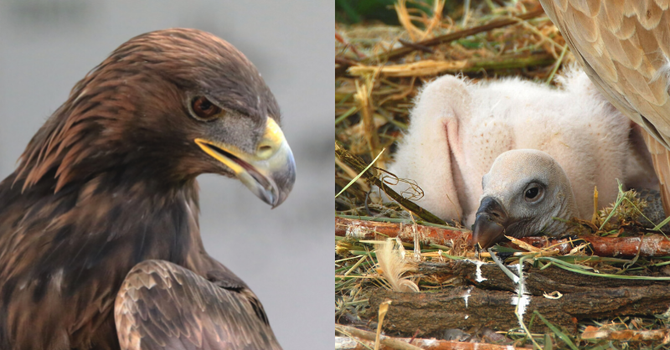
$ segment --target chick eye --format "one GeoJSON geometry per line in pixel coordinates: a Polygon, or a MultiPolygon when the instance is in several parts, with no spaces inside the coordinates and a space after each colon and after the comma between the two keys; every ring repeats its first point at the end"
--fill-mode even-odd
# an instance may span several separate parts
{"type": "Polygon", "coordinates": [[[542,198],[543,194],[543,188],[537,184],[532,184],[528,186],[524,192],[524,196],[526,201],[529,202],[534,202],[538,201],[542,198]]]}
{"type": "Polygon", "coordinates": [[[218,116],[222,111],[222,109],[213,103],[209,101],[206,97],[202,96],[198,96],[193,99],[191,103],[191,108],[193,112],[199,119],[206,120],[211,120],[218,116]]]}

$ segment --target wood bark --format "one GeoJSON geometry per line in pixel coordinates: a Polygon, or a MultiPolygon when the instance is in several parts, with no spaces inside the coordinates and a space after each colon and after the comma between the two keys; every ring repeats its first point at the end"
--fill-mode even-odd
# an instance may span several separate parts
{"type": "MultiPolygon", "coordinates": [[[[418,336],[438,336],[444,329],[458,328],[466,331],[475,331],[483,326],[496,330],[507,330],[519,327],[519,322],[514,312],[516,307],[511,301],[518,298],[516,284],[494,264],[481,265],[481,277],[487,278],[478,282],[476,264],[466,261],[453,261],[445,263],[421,263],[419,273],[455,279],[462,284],[446,288],[440,292],[401,293],[380,289],[374,291],[370,297],[370,316],[376,314],[379,304],[387,299],[392,301],[384,323],[384,330],[391,335],[413,336],[418,330],[418,336]]],[[[552,267],[542,270],[526,266],[525,277],[526,288],[530,301],[522,318],[531,331],[543,332],[547,330],[547,326],[536,317],[531,327],[529,323],[534,310],[540,312],[548,321],[573,333],[577,331],[576,326],[579,320],[589,318],[610,318],[618,316],[650,316],[665,312],[670,306],[670,283],[665,281],[622,280],[587,276],[552,267]],[[557,291],[563,295],[557,299],[550,299],[544,295],[557,291]]]]}

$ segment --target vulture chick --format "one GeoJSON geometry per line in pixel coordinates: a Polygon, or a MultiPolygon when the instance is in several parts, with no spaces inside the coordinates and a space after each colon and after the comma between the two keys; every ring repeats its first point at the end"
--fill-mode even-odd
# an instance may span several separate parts
{"type": "Polygon", "coordinates": [[[260,302],[243,281],[205,252],[199,233],[197,176],[202,173],[215,173],[237,178],[266,203],[274,207],[284,202],[295,181],[295,166],[292,154],[279,126],[280,114],[277,102],[252,63],[230,44],[208,33],[190,29],[170,29],[140,35],[123,44],[75,85],[67,101],[51,116],[26,147],[17,170],[0,183],[0,349],[280,349],[260,302]]]}
{"type": "Polygon", "coordinates": [[[478,243],[485,248],[492,245],[507,235],[522,237],[540,233],[552,236],[559,236],[567,230],[567,223],[553,218],[570,219],[579,215],[570,180],[561,166],[548,154],[542,151],[529,149],[519,149],[505,152],[499,155],[493,163],[488,173],[483,176],[482,181],[483,190],[473,229],[473,242],[478,243]]]}
{"type": "MultiPolygon", "coordinates": [[[[657,181],[653,175],[651,161],[636,125],[611,106],[593,86],[583,72],[571,70],[559,78],[564,89],[554,89],[541,85],[516,79],[488,83],[472,84],[452,76],[444,76],[428,84],[420,94],[411,115],[409,131],[400,144],[395,159],[389,170],[399,177],[414,180],[423,190],[424,196],[416,202],[442,218],[462,220],[467,226],[474,224],[478,210],[498,212],[502,210],[485,209],[490,203],[482,189],[482,178],[496,162],[501,173],[492,170],[484,184],[490,181],[491,191],[511,191],[524,189],[511,187],[514,179],[506,177],[514,174],[515,180],[531,180],[562,181],[561,177],[547,169],[562,169],[566,180],[561,184],[550,184],[554,189],[571,184],[575,205],[565,210],[564,214],[590,219],[593,211],[593,189],[597,186],[601,203],[609,203],[615,200],[618,192],[617,178],[628,187],[657,189],[657,181]],[[511,153],[498,160],[499,155],[514,149],[536,149],[547,153],[527,151],[511,153]]],[[[526,235],[538,227],[526,226],[531,222],[523,219],[514,225],[516,233],[526,235]]],[[[409,184],[400,181],[395,187],[400,192],[407,191],[409,184]]],[[[529,185],[520,181],[513,186],[529,185]]],[[[502,208],[509,215],[513,209],[502,208]]],[[[565,196],[571,191],[561,190],[565,196]]],[[[508,230],[507,234],[517,235],[508,230]]]]}
{"type": "Polygon", "coordinates": [[[627,0],[617,1],[595,0],[590,1],[572,0],[540,0],[544,10],[561,32],[572,52],[594,84],[615,107],[645,130],[643,136],[652,157],[654,167],[659,180],[665,213],[670,213],[670,91],[670,0],[627,0]]]}

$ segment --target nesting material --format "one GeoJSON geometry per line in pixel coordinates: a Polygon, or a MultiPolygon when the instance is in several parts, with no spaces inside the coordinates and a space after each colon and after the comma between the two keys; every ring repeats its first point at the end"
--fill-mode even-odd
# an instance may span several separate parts
{"type": "MultiPolygon", "coordinates": [[[[583,348],[590,348],[580,338],[580,332],[587,326],[597,325],[617,330],[636,330],[664,328],[663,320],[652,316],[668,309],[657,300],[670,300],[666,258],[657,258],[670,250],[670,245],[663,236],[632,237],[652,230],[638,228],[642,217],[626,216],[636,209],[606,211],[571,223],[575,228],[593,235],[584,241],[571,238],[555,241],[540,237],[525,237],[522,244],[504,248],[505,265],[517,263],[522,265],[530,298],[522,323],[530,329],[521,331],[510,298],[517,297],[516,286],[498,267],[490,263],[490,253],[476,253],[467,245],[471,232],[455,223],[433,225],[438,222],[420,205],[375,202],[367,190],[384,171],[374,167],[336,199],[336,321],[375,333],[379,304],[393,300],[382,326],[385,335],[403,335],[419,346],[419,338],[439,337],[447,328],[458,328],[470,333],[473,341],[487,341],[477,333],[487,326],[504,334],[508,344],[529,346],[531,337],[544,348],[563,348],[569,341],[583,348]],[[389,290],[387,283],[380,281],[378,255],[373,244],[364,242],[400,236],[405,249],[414,249],[410,225],[421,233],[420,245],[421,261],[401,276],[413,282],[421,292],[400,293],[389,290]],[[547,299],[546,293],[562,297],[547,299]],[[481,261],[474,264],[462,258],[481,261]]],[[[418,95],[427,84],[446,73],[466,77],[471,84],[512,76],[553,86],[557,84],[555,73],[574,60],[559,32],[543,13],[536,0],[505,2],[495,1],[472,1],[466,22],[461,16],[465,11],[456,5],[456,12],[435,11],[445,1],[434,1],[422,7],[397,8],[403,27],[368,24],[336,27],[336,98],[335,122],[339,164],[336,168],[336,187],[337,193],[375,158],[381,149],[387,150],[375,164],[383,168],[397,156],[396,142],[404,138],[411,126],[410,112],[418,95]],[[360,98],[361,87],[365,87],[365,98],[360,98]]],[[[421,183],[388,175],[389,183],[407,183],[410,191],[396,193],[420,202],[427,192],[421,183]]],[[[635,338],[593,339],[594,347],[627,346],[624,342],[635,338]]],[[[600,195],[600,207],[613,202],[600,195]]],[[[633,207],[643,207],[642,202],[633,200],[633,207]]],[[[591,199],[594,187],[584,191],[591,199]]],[[[569,108],[571,103],[565,103],[559,110],[569,108]]]]}
{"type": "Polygon", "coordinates": [[[378,272],[385,280],[391,290],[398,292],[419,292],[419,287],[412,281],[404,275],[408,272],[416,270],[416,265],[412,262],[406,256],[402,243],[399,239],[393,239],[389,238],[388,240],[375,245],[375,251],[378,262],[378,272]]]}

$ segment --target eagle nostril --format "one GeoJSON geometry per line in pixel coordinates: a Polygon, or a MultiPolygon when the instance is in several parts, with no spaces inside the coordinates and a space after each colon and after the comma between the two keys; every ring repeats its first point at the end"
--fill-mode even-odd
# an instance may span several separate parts
{"type": "Polygon", "coordinates": [[[265,144],[263,144],[258,146],[257,155],[262,158],[266,158],[271,156],[273,152],[273,148],[271,145],[265,144]]]}

